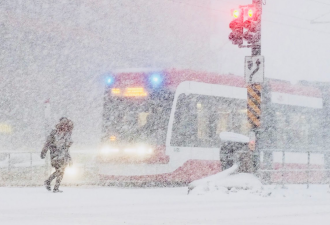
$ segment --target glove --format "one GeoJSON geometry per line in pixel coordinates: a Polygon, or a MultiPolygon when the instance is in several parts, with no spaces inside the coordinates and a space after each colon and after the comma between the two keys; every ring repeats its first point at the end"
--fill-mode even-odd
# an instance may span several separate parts
{"type": "Polygon", "coordinates": [[[40,159],[44,159],[45,158],[45,154],[41,153],[40,157],[42,158],[40,159]]]}

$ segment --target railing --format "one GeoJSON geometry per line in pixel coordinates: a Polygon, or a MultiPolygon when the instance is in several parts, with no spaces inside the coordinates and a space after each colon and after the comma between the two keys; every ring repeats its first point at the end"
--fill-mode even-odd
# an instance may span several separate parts
{"type": "Polygon", "coordinates": [[[45,160],[40,159],[40,153],[32,152],[0,152],[0,184],[4,184],[23,185],[24,183],[28,185],[34,183],[41,178],[45,176],[47,167],[45,160]],[[25,181],[29,181],[28,183],[25,181]]]}
{"type": "MultiPolygon", "coordinates": [[[[13,151],[11,152],[0,152],[0,185],[14,185],[22,186],[43,184],[43,182],[50,174],[54,169],[50,166],[49,154],[46,159],[40,159],[40,152],[17,152],[13,151]]],[[[93,184],[98,182],[97,169],[93,154],[84,152],[71,152],[73,160],[73,167],[67,168],[65,174],[63,181],[63,184],[71,184],[75,185],[80,184],[93,184]]]]}
{"type": "MultiPolygon", "coordinates": [[[[304,151],[289,149],[285,150],[279,149],[261,149],[261,166],[257,173],[265,183],[281,184],[283,186],[290,183],[295,183],[306,184],[308,188],[311,183],[325,183],[330,184],[330,157],[330,152],[318,150],[304,151]],[[289,161],[289,153],[294,153],[305,154],[306,159],[306,163],[293,163],[289,161]],[[313,154],[324,155],[323,163],[313,164],[311,160],[313,154]],[[275,154],[279,160],[273,164],[275,154]],[[266,160],[267,153],[270,159],[270,163],[266,160]]],[[[24,186],[29,185],[41,185],[46,178],[50,175],[52,169],[49,159],[40,159],[40,152],[0,152],[0,185],[20,185],[24,186]]],[[[71,152],[74,165],[74,170],[71,168],[66,172],[63,180],[63,184],[98,184],[98,168],[95,159],[95,154],[88,152],[71,152]]]]}
{"type": "Polygon", "coordinates": [[[311,183],[326,183],[330,185],[330,163],[329,158],[330,152],[322,150],[313,150],[303,151],[296,149],[262,149],[260,156],[261,159],[260,168],[257,172],[262,179],[265,183],[275,183],[280,184],[284,187],[285,184],[292,183],[302,183],[306,184],[308,189],[311,183]],[[307,160],[306,164],[302,163],[287,162],[288,156],[287,158],[288,153],[292,153],[299,154],[301,158],[301,156],[305,154],[305,158],[307,155],[307,160]],[[271,154],[271,158],[274,159],[274,153],[281,154],[281,162],[275,163],[268,159],[265,163],[265,154],[271,154]],[[323,156],[323,163],[311,164],[311,154],[317,154],[323,156]],[[300,178],[300,181],[296,180],[300,178]]]}

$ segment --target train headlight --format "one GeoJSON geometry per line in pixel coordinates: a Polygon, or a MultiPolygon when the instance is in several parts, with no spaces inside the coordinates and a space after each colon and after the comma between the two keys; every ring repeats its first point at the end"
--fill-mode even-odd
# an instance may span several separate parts
{"type": "Polygon", "coordinates": [[[141,147],[137,149],[137,153],[140,155],[142,155],[146,153],[146,149],[142,147],[141,147]]]}
{"type": "Polygon", "coordinates": [[[77,168],[72,166],[68,167],[65,169],[65,171],[68,175],[72,176],[76,175],[77,171],[77,168]]]}
{"type": "Polygon", "coordinates": [[[131,154],[136,152],[136,149],[132,148],[128,148],[123,151],[126,153],[131,154]]]}
{"type": "Polygon", "coordinates": [[[110,146],[103,146],[101,150],[101,153],[104,154],[108,154],[115,153],[119,152],[119,149],[115,148],[111,148],[110,146]]]}

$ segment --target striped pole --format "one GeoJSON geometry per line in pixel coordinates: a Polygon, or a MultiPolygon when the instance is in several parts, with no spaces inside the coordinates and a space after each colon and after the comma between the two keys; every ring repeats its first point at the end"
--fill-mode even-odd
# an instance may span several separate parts
{"type": "Polygon", "coordinates": [[[248,120],[253,130],[257,129],[260,127],[261,109],[261,85],[259,84],[249,84],[247,88],[247,114],[248,120]]]}

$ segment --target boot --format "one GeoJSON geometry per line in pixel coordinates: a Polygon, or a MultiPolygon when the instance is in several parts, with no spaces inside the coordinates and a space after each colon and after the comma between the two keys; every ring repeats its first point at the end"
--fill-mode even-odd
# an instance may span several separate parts
{"type": "Polygon", "coordinates": [[[58,189],[53,189],[53,193],[61,193],[64,192],[58,189]]]}
{"type": "Polygon", "coordinates": [[[49,181],[47,179],[45,182],[44,180],[44,185],[47,190],[50,191],[51,191],[51,186],[49,181]]]}

